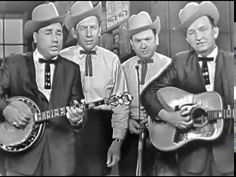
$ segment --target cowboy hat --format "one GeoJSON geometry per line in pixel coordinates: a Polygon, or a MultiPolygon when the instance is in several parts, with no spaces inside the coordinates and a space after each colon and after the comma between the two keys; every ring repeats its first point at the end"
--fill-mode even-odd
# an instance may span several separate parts
{"type": "Polygon", "coordinates": [[[32,20],[27,21],[24,26],[24,34],[26,38],[31,37],[33,33],[34,32],[41,28],[49,25],[55,23],[64,23],[64,22],[66,15],[62,16],[59,16],[58,12],[55,6],[51,1],[50,3],[44,4],[38,5],[40,6],[35,7],[32,13],[32,20]]]}
{"type": "Polygon", "coordinates": [[[135,34],[146,30],[151,29],[155,30],[157,34],[159,33],[161,28],[159,16],[158,15],[156,19],[153,23],[149,15],[146,11],[142,11],[136,15],[132,15],[129,19],[128,24],[128,29],[124,27],[123,30],[124,33],[128,35],[129,38],[133,36],[135,34]]]}
{"type": "Polygon", "coordinates": [[[195,2],[191,2],[187,4],[186,4],[184,8],[180,10],[179,15],[179,19],[181,24],[179,27],[179,29],[186,31],[189,26],[196,20],[200,17],[205,16],[210,16],[213,20],[214,24],[217,25],[219,21],[219,12],[217,8],[212,2],[208,1],[204,1],[200,3],[201,4],[195,2]]]}
{"type": "Polygon", "coordinates": [[[90,16],[96,16],[98,19],[99,23],[101,23],[101,6],[100,2],[94,9],[92,2],[90,1],[76,1],[71,7],[70,11],[70,15],[66,18],[65,23],[66,26],[69,32],[78,22],[79,22],[84,19],[90,16]]]}

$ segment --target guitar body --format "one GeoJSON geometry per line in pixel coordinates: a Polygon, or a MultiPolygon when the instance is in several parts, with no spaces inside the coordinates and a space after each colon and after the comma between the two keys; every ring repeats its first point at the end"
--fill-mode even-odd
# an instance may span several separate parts
{"type": "Polygon", "coordinates": [[[206,124],[204,124],[206,119],[206,111],[217,110],[222,110],[223,106],[222,100],[220,96],[217,92],[206,92],[198,94],[193,94],[174,87],[166,87],[161,89],[157,92],[157,96],[164,108],[168,111],[175,111],[179,109],[185,105],[191,105],[196,104],[197,106],[190,113],[191,118],[197,122],[202,122],[202,126],[194,126],[190,128],[185,130],[181,130],[169,124],[162,121],[149,121],[148,129],[151,142],[158,149],[164,151],[170,151],[175,150],[190,142],[197,140],[201,140],[210,141],[214,140],[219,137],[223,130],[223,119],[221,119],[210,121],[206,124]]]}
{"type": "MultiPolygon", "coordinates": [[[[45,126],[46,125],[42,123],[38,124],[35,124],[34,117],[32,116],[28,123],[24,129],[21,129],[17,128],[10,123],[6,121],[0,122],[0,148],[8,152],[21,152],[27,150],[39,141],[43,133],[45,126]]],[[[40,112],[40,110],[36,104],[31,100],[28,98],[19,96],[17,97],[13,97],[9,99],[9,104],[17,109],[22,113],[30,111],[34,116],[35,114],[40,112]]]]}

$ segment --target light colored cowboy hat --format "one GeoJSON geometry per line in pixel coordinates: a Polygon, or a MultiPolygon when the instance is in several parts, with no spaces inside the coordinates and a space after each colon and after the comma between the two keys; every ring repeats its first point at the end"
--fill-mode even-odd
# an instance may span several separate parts
{"type": "Polygon", "coordinates": [[[125,34],[130,38],[131,37],[135,34],[149,29],[152,29],[156,31],[156,34],[159,34],[161,28],[160,19],[158,15],[156,19],[153,23],[150,16],[146,11],[142,11],[136,15],[132,15],[129,19],[128,24],[128,29],[124,27],[123,29],[122,29],[125,34]]]}
{"type": "Polygon", "coordinates": [[[24,26],[24,34],[26,38],[31,37],[33,33],[34,32],[43,27],[45,27],[49,25],[54,23],[58,23],[58,22],[63,24],[65,19],[66,15],[62,16],[59,16],[58,12],[54,4],[55,3],[50,2],[46,4],[42,4],[34,8],[34,9],[32,13],[32,20],[27,21],[24,26]]]}
{"type": "Polygon", "coordinates": [[[102,14],[101,8],[101,4],[99,3],[94,9],[92,2],[90,1],[77,1],[72,5],[70,9],[70,13],[68,17],[66,18],[65,22],[66,28],[67,26],[68,31],[72,31],[71,30],[77,23],[90,16],[96,16],[98,19],[99,23],[101,23],[101,12],[102,14]]]}
{"type": "Polygon", "coordinates": [[[179,15],[179,19],[181,24],[179,27],[179,29],[186,31],[189,26],[196,20],[200,17],[205,16],[210,16],[213,20],[215,25],[217,25],[219,21],[219,12],[216,6],[210,1],[202,1],[200,4],[196,2],[191,2],[187,4],[186,4],[184,8],[180,10],[179,15]]]}

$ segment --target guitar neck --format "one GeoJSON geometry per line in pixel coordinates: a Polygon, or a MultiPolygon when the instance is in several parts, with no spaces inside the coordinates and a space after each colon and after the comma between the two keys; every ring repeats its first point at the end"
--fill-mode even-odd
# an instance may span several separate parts
{"type": "Polygon", "coordinates": [[[233,109],[226,109],[222,110],[217,110],[211,111],[207,111],[207,116],[209,120],[225,119],[229,119],[234,118],[234,114],[235,110],[233,109]]]}
{"type": "Polygon", "coordinates": [[[65,116],[66,114],[66,107],[60,107],[62,108],[53,109],[51,110],[38,113],[35,114],[35,122],[41,122],[52,119],[58,117],[65,116]]]}

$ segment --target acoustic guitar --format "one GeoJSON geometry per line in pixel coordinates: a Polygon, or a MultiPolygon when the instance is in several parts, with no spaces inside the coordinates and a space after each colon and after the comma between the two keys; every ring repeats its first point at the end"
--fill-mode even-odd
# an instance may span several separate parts
{"type": "MultiPolygon", "coordinates": [[[[66,107],[63,107],[51,110],[40,112],[40,110],[36,103],[29,98],[20,96],[16,96],[8,99],[8,103],[12,106],[19,110],[20,112],[25,113],[30,111],[33,115],[24,129],[15,127],[13,124],[6,121],[0,121],[0,149],[9,152],[16,152],[14,153],[22,152],[28,150],[39,142],[43,134],[45,127],[47,121],[54,118],[58,118],[66,115],[66,107]]],[[[129,105],[133,98],[129,93],[125,92],[124,94],[120,95],[114,95],[109,98],[104,98],[104,104],[112,107],[124,104],[125,105],[129,105]]],[[[93,107],[85,108],[86,103],[82,103],[78,106],[84,110],[87,109],[93,109],[93,107]]]]}
{"type": "Polygon", "coordinates": [[[230,109],[223,109],[223,105],[221,97],[217,92],[205,92],[198,94],[193,94],[177,88],[173,87],[164,87],[157,91],[157,96],[160,102],[167,111],[175,111],[180,110],[182,106],[191,105],[197,104],[195,108],[194,106],[190,112],[190,116],[193,121],[193,124],[190,128],[182,130],[177,128],[172,125],[161,120],[154,121],[149,119],[149,123],[147,127],[149,132],[150,140],[154,146],[158,149],[162,151],[170,151],[175,150],[185,145],[190,142],[197,140],[212,141],[218,138],[221,134],[223,130],[224,120],[222,119],[229,119],[234,117],[234,110],[230,109]]]}

